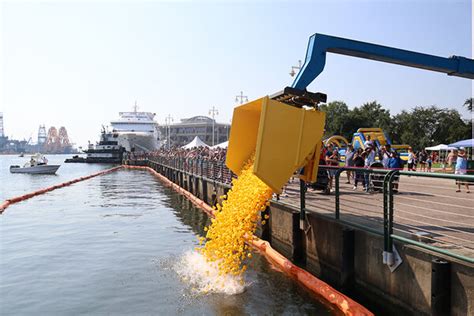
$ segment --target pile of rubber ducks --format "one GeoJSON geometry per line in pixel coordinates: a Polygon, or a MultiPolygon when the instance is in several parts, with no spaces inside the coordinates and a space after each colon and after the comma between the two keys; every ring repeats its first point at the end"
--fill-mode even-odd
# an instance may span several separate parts
{"type": "Polygon", "coordinates": [[[199,250],[208,260],[217,263],[221,274],[229,274],[239,276],[245,271],[247,267],[244,263],[245,258],[251,258],[249,247],[245,242],[247,238],[252,238],[257,226],[258,221],[261,221],[261,225],[265,225],[269,217],[267,214],[262,218],[260,213],[264,211],[269,204],[268,202],[272,195],[272,190],[256,176],[252,173],[254,158],[252,157],[245,165],[238,178],[234,179],[232,183],[232,187],[227,194],[227,196],[222,196],[222,206],[218,204],[215,208],[215,218],[212,219],[210,226],[205,228],[206,237],[200,237],[200,245],[205,244],[199,250]]]}

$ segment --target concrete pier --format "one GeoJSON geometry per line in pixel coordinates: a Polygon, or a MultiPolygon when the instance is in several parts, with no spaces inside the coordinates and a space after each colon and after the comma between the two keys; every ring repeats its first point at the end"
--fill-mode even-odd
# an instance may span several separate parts
{"type": "MultiPolygon", "coordinates": [[[[259,228],[257,234],[263,239],[268,240],[275,249],[319,278],[345,293],[380,315],[431,315],[439,314],[437,309],[449,310],[449,315],[474,315],[474,266],[463,261],[441,255],[419,247],[398,242],[393,243],[404,262],[393,272],[383,262],[384,239],[382,234],[355,227],[337,220],[326,212],[319,212],[313,207],[307,214],[307,224],[304,230],[300,229],[299,209],[294,205],[273,200],[267,210],[270,217],[269,224],[259,228]],[[433,262],[438,259],[449,263],[449,269],[437,269],[433,262]],[[450,289],[439,289],[440,280],[446,280],[441,283],[450,289]],[[443,293],[443,298],[439,300],[438,293],[443,293]],[[442,277],[438,271],[444,271],[442,277]]],[[[147,165],[209,204],[214,205],[220,202],[220,196],[226,194],[230,186],[202,176],[195,175],[151,161],[127,162],[133,164],[147,165]]]]}

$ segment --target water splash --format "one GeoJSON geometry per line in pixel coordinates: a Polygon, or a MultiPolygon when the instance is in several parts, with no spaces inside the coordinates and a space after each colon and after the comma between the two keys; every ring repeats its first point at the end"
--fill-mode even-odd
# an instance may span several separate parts
{"type": "Polygon", "coordinates": [[[229,274],[223,274],[219,269],[217,262],[207,260],[205,256],[198,252],[194,251],[188,251],[178,260],[174,266],[175,271],[179,275],[183,282],[190,284],[192,290],[198,293],[204,294],[211,293],[220,293],[230,295],[238,294],[244,292],[246,285],[242,276],[238,276],[229,274]]]}

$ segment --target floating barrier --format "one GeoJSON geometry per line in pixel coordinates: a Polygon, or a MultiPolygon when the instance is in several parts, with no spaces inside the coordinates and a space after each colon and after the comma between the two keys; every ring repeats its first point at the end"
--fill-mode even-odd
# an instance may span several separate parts
{"type": "Polygon", "coordinates": [[[35,196],[43,194],[60,188],[71,185],[75,183],[89,179],[97,176],[102,175],[118,170],[122,168],[122,166],[119,166],[105,170],[100,171],[87,176],[85,176],[68,181],[58,184],[29,193],[19,196],[8,199],[1,204],[0,205],[0,215],[12,204],[29,199],[35,196]]]}
{"type": "MultiPolygon", "coordinates": [[[[283,272],[304,286],[316,296],[321,298],[331,306],[336,308],[345,315],[356,316],[368,316],[375,315],[363,306],[336,290],[326,283],[320,280],[305,270],[298,267],[278,252],[272,248],[268,242],[262,240],[255,236],[252,236],[247,239],[247,243],[262,254],[272,264],[278,268],[283,272]]],[[[178,193],[183,195],[191,201],[194,205],[202,210],[212,217],[215,217],[216,210],[198,198],[188,191],[182,188],[151,168],[144,166],[128,166],[122,166],[126,169],[135,169],[148,170],[158,178],[166,185],[172,188],[178,193]]]]}

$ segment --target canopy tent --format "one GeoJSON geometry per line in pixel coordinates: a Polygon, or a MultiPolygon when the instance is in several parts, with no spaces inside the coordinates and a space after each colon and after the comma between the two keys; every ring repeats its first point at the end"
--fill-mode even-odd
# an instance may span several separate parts
{"type": "Polygon", "coordinates": [[[452,147],[444,144],[440,144],[435,146],[430,147],[426,147],[425,150],[431,151],[435,151],[448,150],[456,149],[456,147],[452,147]]]}
{"type": "Polygon", "coordinates": [[[222,143],[221,143],[211,147],[213,149],[219,148],[223,148],[223,149],[228,147],[228,143],[230,142],[227,141],[222,143]]]}
{"type": "Polygon", "coordinates": [[[185,149],[190,149],[196,147],[209,147],[206,143],[201,140],[197,135],[191,142],[181,147],[185,149]]]}
{"type": "Polygon", "coordinates": [[[463,147],[468,147],[472,148],[474,144],[474,139],[466,139],[451,144],[448,146],[454,147],[458,147],[456,148],[463,147]]]}

